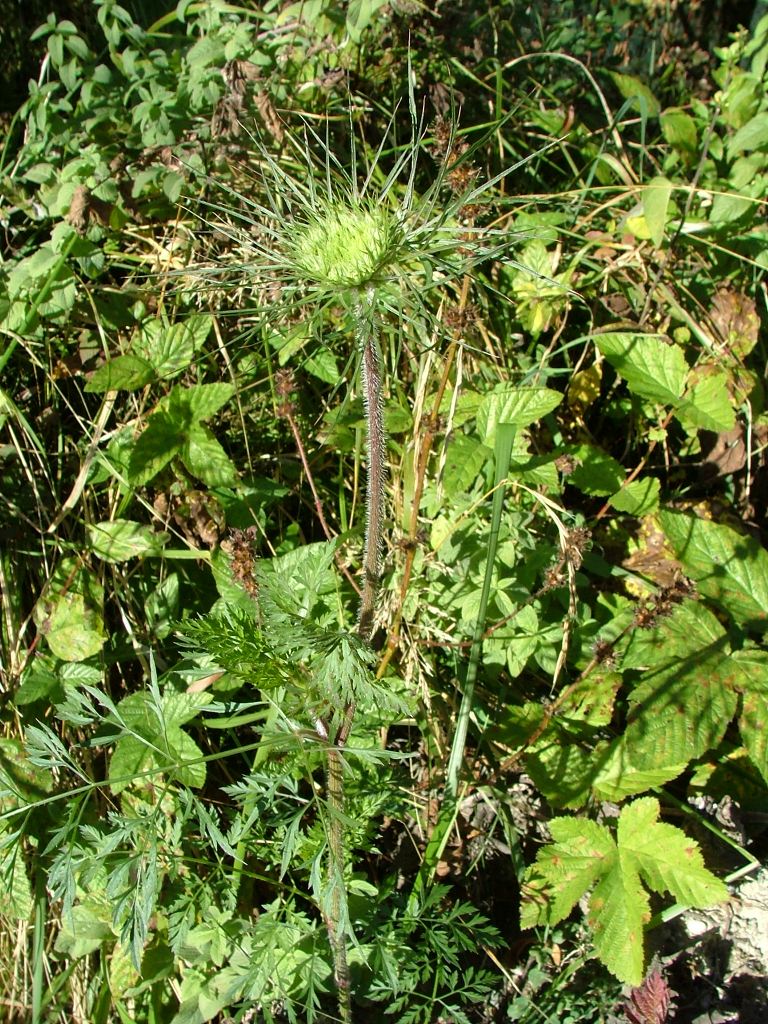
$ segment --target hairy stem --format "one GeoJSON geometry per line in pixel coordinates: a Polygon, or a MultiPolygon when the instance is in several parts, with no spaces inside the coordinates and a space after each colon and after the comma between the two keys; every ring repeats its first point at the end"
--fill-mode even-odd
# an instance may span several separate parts
{"type": "MultiPolygon", "coordinates": [[[[363,575],[357,629],[359,636],[366,641],[370,640],[374,630],[375,610],[382,560],[385,473],[385,443],[380,355],[375,318],[373,288],[358,294],[354,307],[355,336],[361,351],[361,372],[367,431],[366,529],[363,562],[363,575]]],[[[327,750],[328,840],[328,867],[330,891],[326,917],[326,924],[332,949],[340,1019],[345,1024],[352,1024],[350,980],[347,956],[345,891],[344,886],[344,772],[343,751],[351,731],[355,712],[355,703],[349,702],[344,709],[331,746],[327,750]]]]}
{"type": "Polygon", "coordinates": [[[370,290],[360,296],[355,308],[356,332],[362,351],[361,370],[367,429],[367,479],[366,524],[362,589],[357,630],[362,639],[370,640],[374,626],[375,604],[380,576],[383,541],[384,490],[385,480],[385,444],[381,368],[377,331],[373,313],[373,294],[370,290]]]}
{"type": "Polygon", "coordinates": [[[351,1024],[352,1019],[351,1004],[350,977],[347,956],[344,868],[344,826],[343,822],[344,796],[343,762],[340,749],[329,746],[327,754],[327,789],[329,812],[328,850],[330,895],[326,916],[326,924],[332,949],[339,1014],[342,1024],[351,1024]]]}

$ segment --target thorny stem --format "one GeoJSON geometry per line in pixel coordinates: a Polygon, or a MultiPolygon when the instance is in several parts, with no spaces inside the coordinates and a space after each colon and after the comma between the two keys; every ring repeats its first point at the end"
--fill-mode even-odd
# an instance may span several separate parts
{"type": "MultiPolygon", "coordinates": [[[[367,431],[367,459],[366,528],[363,561],[363,576],[357,627],[358,634],[365,642],[370,640],[374,629],[375,607],[382,562],[385,473],[385,444],[381,365],[374,311],[373,287],[358,293],[354,306],[355,336],[361,351],[361,372],[367,431]]],[[[332,744],[327,747],[327,788],[329,811],[328,852],[330,897],[326,922],[334,960],[334,969],[340,1018],[343,1024],[350,1024],[352,1017],[350,982],[345,929],[344,854],[344,764],[342,755],[352,727],[355,711],[354,702],[348,702],[332,744]]]]}

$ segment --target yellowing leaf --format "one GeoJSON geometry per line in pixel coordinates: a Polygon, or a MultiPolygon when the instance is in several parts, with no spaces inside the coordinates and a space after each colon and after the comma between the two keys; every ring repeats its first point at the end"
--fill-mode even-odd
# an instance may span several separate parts
{"type": "Polygon", "coordinates": [[[660,248],[663,242],[672,187],[671,182],[662,175],[653,179],[646,186],[643,193],[643,215],[648,228],[650,238],[656,248],[660,248]]]}

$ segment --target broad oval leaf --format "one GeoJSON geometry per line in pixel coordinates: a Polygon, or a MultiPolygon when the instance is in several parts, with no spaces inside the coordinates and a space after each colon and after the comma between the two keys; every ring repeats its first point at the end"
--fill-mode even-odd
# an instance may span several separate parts
{"type": "Polygon", "coordinates": [[[145,386],[153,380],[155,375],[152,365],[144,359],[134,354],[124,354],[110,360],[96,370],[86,385],[85,392],[100,393],[112,390],[120,390],[133,391],[145,386]]]}
{"type": "Polygon", "coordinates": [[[676,405],[683,395],[688,369],[682,350],[679,346],[667,344],[660,336],[626,332],[610,332],[594,336],[594,340],[599,350],[624,380],[632,392],[643,398],[666,405],[676,405]]]}
{"type": "Polygon", "coordinates": [[[155,532],[149,526],[123,519],[115,520],[89,525],[88,530],[88,539],[94,554],[105,561],[116,564],[134,557],[159,554],[168,538],[168,534],[164,532],[155,532]]]}

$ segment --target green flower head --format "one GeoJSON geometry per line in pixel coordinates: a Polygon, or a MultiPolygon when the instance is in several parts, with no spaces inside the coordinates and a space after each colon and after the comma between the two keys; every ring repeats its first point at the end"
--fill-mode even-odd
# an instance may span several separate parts
{"type": "Polygon", "coordinates": [[[405,235],[397,216],[387,208],[364,200],[330,202],[310,213],[305,223],[293,225],[287,240],[286,253],[296,272],[310,285],[340,289],[361,288],[378,283],[396,264],[402,253],[405,235]]]}

